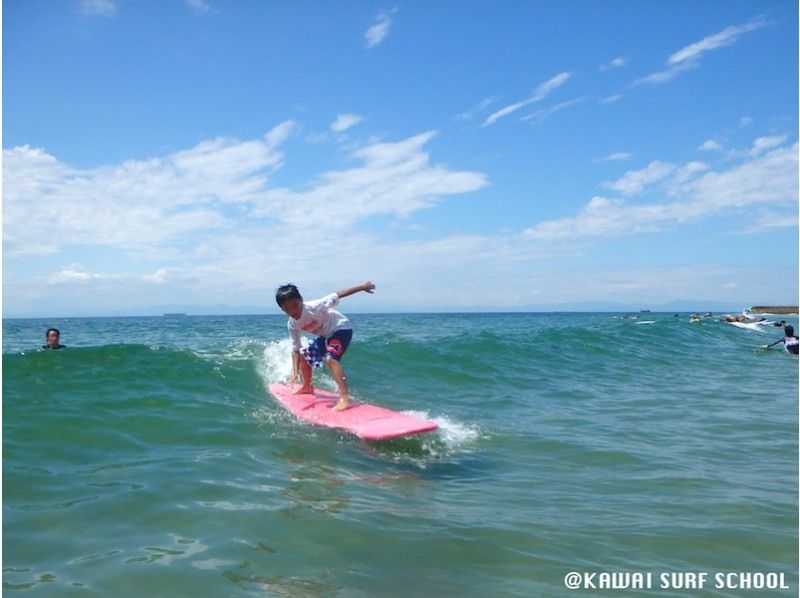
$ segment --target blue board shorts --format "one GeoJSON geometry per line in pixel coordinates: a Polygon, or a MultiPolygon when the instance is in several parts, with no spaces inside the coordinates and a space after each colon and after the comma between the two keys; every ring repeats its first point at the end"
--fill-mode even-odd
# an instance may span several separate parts
{"type": "Polygon", "coordinates": [[[346,351],[352,338],[353,333],[352,329],[335,331],[330,337],[319,336],[311,343],[300,351],[301,355],[312,367],[316,368],[321,367],[326,359],[332,359],[339,362],[346,351]]]}

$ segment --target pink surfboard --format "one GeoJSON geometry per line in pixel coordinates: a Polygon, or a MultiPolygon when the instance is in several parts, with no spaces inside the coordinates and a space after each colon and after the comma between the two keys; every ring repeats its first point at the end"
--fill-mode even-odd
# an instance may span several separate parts
{"type": "Polygon", "coordinates": [[[353,401],[352,406],[343,411],[335,411],[331,408],[338,402],[338,395],[324,390],[316,389],[314,395],[299,395],[293,394],[298,385],[272,384],[268,388],[278,401],[299,419],[313,424],[342,429],[368,440],[383,440],[428,432],[438,429],[438,424],[371,404],[353,401]]]}

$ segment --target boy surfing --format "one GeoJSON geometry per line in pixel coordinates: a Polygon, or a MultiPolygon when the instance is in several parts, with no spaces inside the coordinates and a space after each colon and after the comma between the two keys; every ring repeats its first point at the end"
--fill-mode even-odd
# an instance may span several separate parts
{"type": "Polygon", "coordinates": [[[346,409],[351,405],[345,372],[340,362],[352,338],[352,327],[347,317],[335,309],[340,299],[362,291],[372,294],[375,288],[374,284],[369,281],[357,286],[343,289],[316,300],[306,302],[295,285],[289,284],[279,287],[276,292],[276,303],[289,317],[287,325],[292,343],[292,355],[293,371],[290,383],[297,382],[302,376],[302,386],[294,394],[313,394],[312,369],[327,364],[337,384],[340,399],[332,409],[339,411],[346,409]],[[301,332],[308,332],[318,337],[309,345],[302,349],[301,340],[301,332]]]}

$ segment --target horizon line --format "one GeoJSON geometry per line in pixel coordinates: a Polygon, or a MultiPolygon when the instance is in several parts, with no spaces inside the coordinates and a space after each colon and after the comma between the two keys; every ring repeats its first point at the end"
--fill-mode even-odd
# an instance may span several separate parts
{"type": "MultiPolygon", "coordinates": [[[[424,309],[404,311],[347,311],[353,315],[428,315],[495,314],[630,314],[650,313],[655,314],[689,314],[697,312],[719,313],[735,311],[739,313],[747,308],[723,308],[707,309],[703,308],[687,309],[682,307],[677,309],[649,309],[645,308],[615,309],[608,308],[594,309],[567,308],[561,309],[488,308],[440,309],[424,309]]],[[[177,319],[187,317],[230,317],[253,316],[284,317],[286,315],[279,312],[249,312],[209,313],[172,312],[157,314],[142,314],[68,315],[26,315],[2,316],[2,320],[93,319],[142,318],[156,318],[177,319]]],[[[772,307],[795,308],[795,313],[786,315],[797,315],[797,306],[772,305],[772,307]]]]}

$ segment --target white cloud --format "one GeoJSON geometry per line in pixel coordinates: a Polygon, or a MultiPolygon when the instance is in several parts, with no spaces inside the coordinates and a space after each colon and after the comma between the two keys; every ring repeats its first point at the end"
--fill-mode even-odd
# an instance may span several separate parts
{"type": "Polygon", "coordinates": [[[168,270],[165,268],[161,268],[151,274],[144,276],[144,280],[160,284],[164,283],[167,279],[168,275],[168,270]]]}
{"type": "Polygon", "coordinates": [[[722,172],[710,172],[684,186],[680,195],[685,198],[683,206],[690,217],[698,217],[754,205],[781,204],[796,204],[798,197],[798,147],[796,143],[789,146],[778,148],[756,158],[751,159],[738,166],[722,172]]]}
{"type": "Polygon", "coordinates": [[[667,183],[667,189],[670,190],[694,178],[701,173],[710,170],[710,167],[705,163],[697,161],[692,161],[681,167],[677,168],[671,173],[671,177],[667,183]]]}
{"type": "Polygon", "coordinates": [[[575,98],[577,99],[568,100],[547,108],[541,109],[531,114],[521,118],[520,121],[525,122],[531,122],[535,124],[540,124],[554,114],[566,109],[577,105],[585,101],[585,98],[575,98]]]}
{"type": "Polygon", "coordinates": [[[758,234],[772,231],[783,228],[798,228],[798,214],[796,209],[788,210],[765,209],[760,211],[752,218],[748,220],[741,234],[758,234]]]}
{"type": "Polygon", "coordinates": [[[614,103],[618,101],[624,97],[624,94],[620,93],[619,94],[615,94],[601,99],[599,102],[601,104],[609,104],[614,103]]]}
{"type": "MultiPolygon", "coordinates": [[[[449,308],[487,305],[485,288],[500,284],[509,290],[502,299],[491,298],[494,307],[529,305],[534,288],[548,288],[547,301],[581,300],[593,294],[614,300],[627,288],[645,294],[651,281],[662,294],[684,292],[679,280],[686,280],[686,295],[697,296],[695,283],[704,284],[700,270],[667,273],[628,271],[549,277],[545,273],[555,257],[572,256],[580,251],[582,240],[651,231],[721,214],[744,213],[752,232],[786,224],[797,201],[797,147],[777,146],[752,157],[746,150],[739,165],[716,173],[700,161],[672,166],[667,175],[658,175],[660,160],[615,180],[621,197],[596,197],[570,217],[541,222],[517,233],[447,234],[424,229],[419,235],[391,224],[418,225],[415,212],[482,189],[488,185],[486,174],[447,167],[432,158],[429,147],[437,132],[429,131],[396,141],[372,141],[348,152],[348,167],[321,173],[289,186],[274,187],[272,173],[294,157],[284,145],[299,126],[287,121],[256,140],[213,139],[165,156],[90,169],[75,169],[42,150],[23,147],[4,152],[4,226],[7,272],[8,304],[17,314],[33,305],[28,299],[50,284],[58,284],[59,300],[96,313],[129,306],[204,303],[252,304],[274,309],[268,293],[280,282],[292,279],[312,296],[340,287],[348,281],[375,278],[390,307],[438,305],[445,299],[449,308]],[[84,257],[68,257],[74,244],[121,252],[136,269],[136,274],[96,267],[84,257]],[[37,278],[23,276],[24,253],[56,252],[53,274],[37,278]],[[662,200],[644,205],[633,201],[636,191],[661,190],[662,200]]],[[[712,269],[715,284],[732,280],[729,273],[712,269]]],[[[38,305],[47,310],[49,302],[43,293],[38,305]]],[[[630,157],[618,151],[613,160],[630,157]]]]}
{"type": "Polygon", "coordinates": [[[438,203],[448,196],[478,190],[488,184],[483,173],[453,170],[431,163],[424,146],[436,135],[432,130],[397,142],[374,142],[352,152],[351,158],[361,163],[353,169],[325,172],[308,184],[294,188],[269,186],[270,175],[283,164],[284,156],[279,147],[296,127],[290,122],[281,124],[259,139],[244,141],[221,138],[204,141],[192,148],[161,157],[90,169],[73,169],[42,150],[23,146],[4,151],[4,240],[7,256],[54,253],[67,246],[82,245],[108,247],[154,255],[168,255],[173,244],[182,245],[182,255],[201,244],[210,248],[209,239],[222,237],[235,230],[237,235],[262,234],[264,226],[280,226],[277,235],[287,235],[296,230],[307,234],[309,222],[322,223],[337,234],[365,218],[377,215],[404,216],[438,203]]]}
{"type": "Polygon", "coordinates": [[[595,162],[618,161],[622,161],[630,159],[632,156],[632,154],[627,152],[616,152],[594,160],[595,162]]]}
{"type": "Polygon", "coordinates": [[[670,81],[682,72],[699,67],[699,62],[689,61],[675,64],[664,70],[656,72],[635,81],[628,88],[634,88],[643,85],[659,85],[670,81]]]}
{"type": "Polygon", "coordinates": [[[186,0],[187,6],[191,9],[198,14],[203,14],[208,12],[212,9],[209,4],[203,0],[186,0]]]}
{"type": "Polygon", "coordinates": [[[704,141],[698,148],[698,150],[703,151],[718,151],[722,149],[722,145],[715,140],[711,139],[704,141]]]}
{"type": "Polygon", "coordinates": [[[656,85],[665,83],[676,77],[679,73],[698,67],[703,54],[713,50],[733,44],[744,34],[764,27],[766,23],[762,20],[756,20],[737,26],[731,26],[720,32],[709,36],[699,41],[686,46],[673,53],[667,60],[668,68],[651,74],[633,82],[628,88],[633,88],[643,85],[656,85]]]}
{"type": "Polygon", "coordinates": [[[528,239],[546,241],[594,236],[617,234],[625,232],[642,232],[638,226],[631,227],[631,223],[640,220],[647,222],[655,219],[655,214],[651,214],[648,218],[641,218],[638,214],[634,217],[626,208],[623,201],[598,196],[591,199],[585,207],[576,216],[557,220],[545,221],[525,230],[524,234],[528,239]]]}
{"type": "Polygon", "coordinates": [[[706,52],[722,47],[730,45],[737,41],[743,34],[760,29],[767,24],[761,20],[756,20],[737,26],[731,26],[718,33],[709,36],[697,42],[691,44],[679,50],[671,55],[668,60],[668,64],[677,64],[688,61],[696,61],[706,52]]]}
{"type": "Polygon", "coordinates": [[[743,149],[732,149],[728,150],[724,153],[724,157],[729,160],[736,160],[741,159],[754,158],[759,156],[774,148],[779,147],[785,143],[788,139],[788,135],[785,134],[781,135],[774,135],[758,137],[753,142],[749,148],[743,149]]]}
{"type": "MultiPolygon", "coordinates": [[[[59,284],[59,301],[77,313],[112,305],[118,307],[191,302],[257,304],[277,281],[313,279],[323,293],[346,280],[374,277],[384,281],[395,280],[395,290],[404,294],[403,286],[425,279],[438,290],[445,279],[455,284],[466,253],[487,263],[491,270],[491,253],[500,251],[504,241],[482,236],[456,236],[400,242],[372,232],[372,218],[406,219],[418,210],[433,206],[451,197],[480,189],[489,184],[484,173],[451,169],[432,160],[425,146],[437,135],[433,130],[397,141],[374,141],[349,152],[350,168],[329,171],[289,187],[272,187],[269,177],[285,161],[280,145],[296,127],[285,125],[256,140],[211,139],[192,148],[152,159],[89,169],[74,169],[42,150],[23,147],[4,151],[4,230],[10,306],[19,313],[33,308],[21,299],[48,284],[59,284]],[[122,255],[119,267],[101,274],[92,270],[93,263],[53,269],[54,274],[40,278],[23,273],[30,254],[52,253],[48,261],[73,262],[75,246],[91,247],[107,258],[113,251],[122,255]],[[334,258],[337,268],[325,267],[334,258]]],[[[40,309],[49,310],[43,296],[40,309]]],[[[394,230],[388,222],[382,230],[394,230]]]]}
{"type": "Polygon", "coordinates": [[[598,69],[602,72],[623,67],[627,65],[629,59],[625,57],[616,57],[607,63],[601,64],[598,69]]]}
{"type": "Polygon", "coordinates": [[[782,135],[759,137],[754,141],[753,146],[749,152],[751,156],[758,156],[773,148],[781,146],[787,139],[788,135],[782,135]]]}
{"type": "Polygon", "coordinates": [[[83,14],[90,15],[113,16],[117,10],[116,0],[80,0],[80,10],[83,14]]]}
{"type": "Polygon", "coordinates": [[[403,216],[438,203],[444,196],[478,190],[488,184],[485,175],[475,172],[449,170],[441,166],[430,166],[428,154],[423,149],[425,144],[435,136],[435,132],[430,131],[399,142],[374,143],[353,152],[353,157],[362,161],[363,165],[348,170],[323,173],[308,189],[299,191],[287,188],[270,189],[261,196],[253,213],[257,216],[276,218],[283,222],[298,224],[309,221],[327,221],[331,227],[345,227],[363,218],[380,214],[403,216]]]}
{"type": "Polygon", "coordinates": [[[96,281],[115,279],[116,277],[91,272],[85,267],[79,264],[72,264],[58,272],[53,274],[48,281],[50,285],[73,284],[84,284],[96,281]]]}
{"type": "Polygon", "coordinates": [[[604,187],[610,189],[618,191],[625,195],[633,195],[641,192],[647,187],[666,178],[675,170],[675,165],[660,161],[652,161],[646,168],[639,170],[633,170],[626,172],[624,176],[613,182],[607,182],[603,184],[604,187]]]}
{"type": "Polygon", "coordinates": [[[270,176],[283,163],[283,154],[277,149],[294,128],[294,123],[288,122],[277,126],[263,138],[249,141],[221,138],[204,141],[192,148],[158,158],[124,162],[116,165],[86,169],[72,168],[40,149],[23,146],[3,151],[4,233],[5,248],[12,254],[49,253],[69,244],[108,245],[127,248],[144,248],[197,231],[223,228],[234,224],[224,205],[251,203],[262,193],[270,176]]]}
{"type": "Polygon", "coordinates": [[[381,12],[376,18],[375,22],[369,27],[365,33],[366,47],[368,48],[372,48],[383,42],[389,34],[392,23],[391,14],[397,11],[394,9],[393,10],[381,12]]]}
{"type": "Polygon", "coordinates": [[[455,120],[465,121],[470,120],[475,116],[490,106],[490,105],[497,99],[493,96],[484,99],[470,109],[460,114],[456,115],[455,120]]]}
{"type": "Polygon", "coordinates": [[[629,173],[614,185],[621,192],[629,194],[655,182],[662,182],[665,195],[674,200],[647,204],[627,204],[624,200],[595,197],[575,216],[542,222],[526,230],[524,235],[531,240],[550,241],[654,231],[665,224],[699,220],[717,215],[734,213],[755,207],[795,207],[798,200],[798,148],[796,144],[779,148],[725,171],[713,172],[704,163],[692,162],[679,168],[657,161],[633,176],[629,173]]]}
{"type": "Polygon", "coordinates": [[[339,114],[334,122],[329,127],[335,132],[343,132],[358,124],[363,121],[363,117],[353,114],[339,114]]]}
{"type": "Polygon", "coordinates": [[[533,95],[527,99],[507,106],[495,112],[488,117],[483,124],[484,127],[494,124],[497,120],[533,103],[538,102],[542,100],[555,90],[567,82],[571,75],[569,72],[562,72],[537,87],[533,95]]]}

